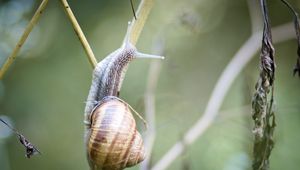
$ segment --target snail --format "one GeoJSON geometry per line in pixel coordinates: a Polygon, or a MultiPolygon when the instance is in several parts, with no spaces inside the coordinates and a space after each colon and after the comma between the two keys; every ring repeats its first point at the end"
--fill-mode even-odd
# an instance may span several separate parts
{"type": "Polygon", "coordinates": [[[100,62],[96,66],[93,73],[92,84],[89,92],[85,109],[85,143],[87,150],[87,157],[91,170],[109,169],[116,170],[123,169],[127,167],[133,166],[144,160],[145,156],[145,150],[141,136],[136,128],[136,124],[131,112],[130,107],[126,102],[118,98],[123,80],[129,63],[135,58],[156,58],[163,59],[163,57],[154,55],[146,54],[138,52],[135,46],[131,44],[129,39],[130,31],[130,23],[129,21],[126,35],[123,43],[121,47],[107,56],[100,62]]]}

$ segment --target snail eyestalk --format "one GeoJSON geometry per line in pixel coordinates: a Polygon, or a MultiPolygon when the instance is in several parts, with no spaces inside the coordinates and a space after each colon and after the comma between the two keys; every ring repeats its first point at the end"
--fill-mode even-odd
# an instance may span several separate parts
{"type": "Polygon", "coordinates": [[[130,43],[131,45],[130,38],[131,29],[130,25],[131,27],[131,23],[129,20],[128,23],[126,34],[123,41],[122,47],[125,48],[129,46],[130,43]]]}
{"type": "Polygon", "coordinates": [[[136,54],[136,58],[147,58],[158,59],[162,59],[162,60],[166,58],[163,56],[154,55],[150,54],[140,53],[142,52],[137,52],[136,54]]]}

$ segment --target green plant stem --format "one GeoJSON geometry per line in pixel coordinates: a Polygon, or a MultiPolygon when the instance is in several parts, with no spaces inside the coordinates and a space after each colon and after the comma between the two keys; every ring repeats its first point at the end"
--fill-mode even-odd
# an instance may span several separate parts
{"type": "Polygon", "coordinates": [[[14,61],[15,60],[17,55],[24,43],[28,37],[33,28],[36,24],[44,10],[45,9],[48,2],[48,0],[43,0],[39,7],[38,8],[27,26],[24,31],[22,35],[14,49],[12,53],[6,60],[4,64],[0,70],[0,79],[2,79],[4,75],[7,71],[8,69],[14,61]]]}
{"type": "Polygon", "coordinates": [[[132,20],[132,23],[130,27],[131,32],[130,39],[130,40],[133,45],[137,45],[136,44],[142,31],[149,14],[153,6],[154,2],[154,0],[141,0],[141,1],[138,8],[137,13],[137,21],[134,17],[132,20]]]}
{"type": "Polygon", "coordinates": [[[61,2],[63,5],[63,7],[68,17],[71,22],[76,34],[78,37],[87,55],[89,61],[93,68],[97,65],[97,61],[93,52],[82,30],[76,19],[76,18],[73,13],[67,1],[68,0],[61,0],[61,2]]]}

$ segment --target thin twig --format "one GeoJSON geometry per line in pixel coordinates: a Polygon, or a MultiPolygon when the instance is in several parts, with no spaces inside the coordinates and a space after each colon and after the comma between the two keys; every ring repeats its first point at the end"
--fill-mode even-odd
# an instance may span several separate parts
{"type": "Polygon", "coordinates": [[[26,155],[24,155],[28,158],[30,158],[32,156],[37,154],[41,154],[41,152],[30,142],[17,130],[10,125],[2,119],[0,117],[0,121],[3,123],[18,136],[20,142],[26,149],[26,155]]]}
{"type": "MultiPolygon", "coordinates": [[[[239,75],[242,70],[253,57],[256,52],[260,49],[260,37],[262,32],[258,32],[251,35],[249,39],[245,42],[243,46],[239,49],[230,62],[226,67],[223,72],[215,86],[204,113],[202,117],[190,128],[183,138],[185,145],[189,145],[191,144],[204,133],[207,128],[212,124],[215,119],[227,93],[236,77],[239,75]]],[[[162,170],[167,168],[182,152],[184,148],[181,141],[180,141],[173,145],[173,146],[159,161],[151,170],[162,170]]],[[[292,23],[276,26],[272,31],[274,35],[274,43],[282,42],[293,38],[293,27],[292,23]]]]}
{"type": "Polygon", "coordinates": [[[141,1],[138,8],[136,18],[137,16],[137,20],[134,18],[133,18],[131,23],[132,23],[129,29],[131,30],[130,40],[133,45],[136,45],[137,42],[141,32],[143,29],[145,23],[152,8],[154,3],[154,0],[141,0],[141,1]]]}
{"type": "Polygon", "coordinates": [[[76,18],[73,13],[67,1],[68,0],[61,0],[61,2],[66,13],[71,22],[76,34],[78,37],[87,55],[89,61],[93,68],[97,65],[97,61],[93,52],[82,30],[76,19],[76,18]]]}
{"type": "Polygon", "coordinates": [[[290,10],[293,14],[295,18],[298,18],[299,17],[297,12],[296,11],[291,5],[292,4],[290,4],[286,1],[285,0],[281,0],[281,2],[283,2],[290,10]]]}
{"type": "Polygon", "coordinates": [[[137,19],[134,7],[133,2],[133,0],[130,0],[131,7],[135,20],[137,20],[137,19]]]}
{"type": "Polygon", "coordinates": [[[18,131],[6,122],[1,118],[0,117],[0,121],[6,125],[9,129],[13,131],[13,132],[18,134],[18,131]]]}
{"type": "Polygon", "coordinates": [[[300,28],[299,19],[299,15],[295,9],[286,1],[285,0],[281,0],[290,10],[293,13],[294,17],[294,26],[296,34],[297,40],[297,45],[298,45],[297,49],[297,53],[298,57],[295,65],[293,71],[294,77],[298,71],[298,75],[300,78],[300,28]]]}
{"type": "MultiPolygon", "coordinates": [[[[146,170],[150,169],[150,164],[151,160],[152,150],[156,135],[155,118],[155,94],[156,88],[160,73],[161,67],[161,61],[159,60],[153,60],[150,65],[148,76],[147,86],[144,99],[145,105],[145,112],[146,120],[148,123],[149,127],[149,131],[144,138],[145,147],[147,150],[147,155],[148,155],[145,160],[141,163],[141,170],[146,170]]],[[[159,55],[163,55],[164,51],[164,40],[160,37],[162,37],[161,34],[158,34],[153,43],[153,53],[159,55]]]]}
{"type": "Polygon", "coordinates": [[[22,35],[14,49],[12,53],[6,60],[4,64],[0,70],[0,78],[1,80],[8,69],[14,61],[16,59],[17,55],[24,43],[28,37],[33,28],[36,24],[44,10],[45,9],[48,2],[48,0],[43,0],[38,8],[30,21],[24,31],[22,35]]]}

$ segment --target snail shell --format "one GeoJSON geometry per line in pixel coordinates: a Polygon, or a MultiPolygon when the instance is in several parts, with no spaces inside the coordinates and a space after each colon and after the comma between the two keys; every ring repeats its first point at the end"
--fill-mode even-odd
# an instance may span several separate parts
{"type": "Polygon", "coordinates": [[[130,31],[128,27],[124,42],[121,47],[110,54],[97,64],[94,70],[92,83],[87,100],[85,111],[85,117],[84,122],[86,126],[85,133],[85,142],[87,149],[87,155],[90,166],[92,170],[107,169],[123,169],[135,165],[140,162],[145,158],[145,152],[141,136],[136,129],[136,124],[131,112],[127,104],[118,98],[122,83],[129,64],[134,58],[154,58],[163,59],[163,57],[149,54],[140,53],[133,44],[130,43],[129,38],[130,31]]]}
{"type": "Polygon", "coordinates": [[[132,166],[137,164],[145,159],[145,151],[140,133],[136,129],[136,124],[132,114],[127,104],[119,100],[114,97],[107,97],[96,107],[91,115],[91,127],[89,136],[89,140],[87,142],[87,153],[90,166],[94,170],[102,169],[103,170],[109,169],[110,170],[117,170],[132,166]]]}

